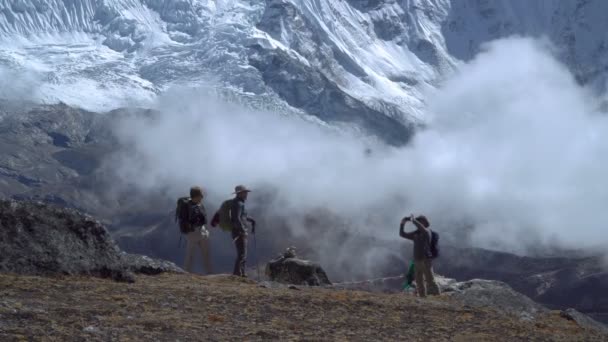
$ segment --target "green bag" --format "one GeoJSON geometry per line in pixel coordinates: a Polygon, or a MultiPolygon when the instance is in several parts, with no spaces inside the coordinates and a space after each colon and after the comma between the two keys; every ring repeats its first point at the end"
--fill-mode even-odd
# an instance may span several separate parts
{"type": "Polygon", "coordinates": [[[415,262],[411,261],[406,277],[406,281],[403,286],[403,289],[404,291],[409,289],[413,283],[415,278],[415,268],[414,263],[415,262]]]}

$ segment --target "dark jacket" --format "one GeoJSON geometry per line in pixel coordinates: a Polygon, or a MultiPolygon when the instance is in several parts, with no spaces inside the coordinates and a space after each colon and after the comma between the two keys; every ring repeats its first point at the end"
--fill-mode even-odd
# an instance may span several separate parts
{"type": "Polygon", "coordinates": [[[233,201],[231,212],[231,218],[233,230],[233,234],[247,234],[247,227],[248,215],[245,206],[245,202],[241,199],[237,197],[233,201]]]}
{"type": "Polygon", "coordinates": [[[202,203],[196,204],[194,202],[190,202],[189,222],[192,227],[200,227],[206,224],[207,224],[207,217],[206,210],[202,203]]]}
{"type": "Polygon", "coordinates": [[[404,231],[404,224],[400,224],[400,236],[406,239],[412,240],[414,244],[413,255],[414,260],[423,260],[432,258],[431,247],[431,230],[427,228],[419,228],[415,231],[409,233],[404,231]]]}

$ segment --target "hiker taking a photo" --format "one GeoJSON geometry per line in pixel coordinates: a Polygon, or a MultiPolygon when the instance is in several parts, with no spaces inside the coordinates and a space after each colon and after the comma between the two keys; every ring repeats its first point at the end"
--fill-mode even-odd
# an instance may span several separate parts
{"type": "Polygon", "coordinates": [[[440,291],[435,279],[432,265],[433,261],[438,255],[438,243],[439,235],[430,229],[430,224],[427,218],[423,215],[416,217],[412,215],[409,217],[405,217],[401,220],[399,232],[401,237],[413,241],[414,245],[413,252],[415,281],[418,294],[421,297],[426,297],[427,293],[430,295],[439,295],[440,291]],[[404,232],[405,224],[410,220],[417,229],[412,232],[404,232]]]}
{"type": "Polygon", "coordinates": [[[202,202],[204,196],[201,187],[195,186],[190,189],[190,197],[183,197],[178,199],[176,211],[176,220],[178,221],[181,233],[186,235],[186,252],[184,265],[185,271],[192,272],[193,259],[197,249],[200,250],[204,267],[207,274],[211,274],[212,270],[210,257],[209,242],[209,233],[205,226],[207,223],[207,214],[202,202]]]}

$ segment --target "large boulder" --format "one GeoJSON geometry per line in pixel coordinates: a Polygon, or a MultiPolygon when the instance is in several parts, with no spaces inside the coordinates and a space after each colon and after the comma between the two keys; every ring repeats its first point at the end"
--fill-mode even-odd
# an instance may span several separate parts
{"type": "Polygon", "coordinates": [[[112,239],[104,226],[94,219],[73,209],[61,208],[38,202],[20,202],[12,200],[1,200],[0,208],[0,272],[40,275],[51,275],[62,274],[71,275],[80,274],[107,277],[120,281],[133,281],[132,273],[156,274],[162,272],[182,272],[178,267],[170,263],[151,259],[143,256],[129,255],[121,251],[112,239]]]}
{"type": "Polygon", "coordinates": [[[331,285],[330,281],[322,267],[319,265],[309,261],[297,258],[294,248],[288,248],[286,252],[268,263],[266,267],[266,275],[273,281],[290,284],[299,285],[319,286],[324,285],[331,285]]]}

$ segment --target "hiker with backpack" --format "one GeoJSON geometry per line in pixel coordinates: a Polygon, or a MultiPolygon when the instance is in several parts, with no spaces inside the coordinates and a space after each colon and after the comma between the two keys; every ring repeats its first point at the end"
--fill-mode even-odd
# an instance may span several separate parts
{"type": "Polygon", "coordinates": [[[237,255],[233,272],[234,275],[244,277],[246,276],[245,270],[247,250],[247,231],[248,223],[251,223],[251,230],[252,234],[255,234],[255,220],[249,217],[245,207],[245,203],[251,190],[242,185],[240,185],[235,187],[235,197],[232,201],[230,216],[232,227],[232,236],[236,249],[237,255]]]}
{"type": "Polygon", "coordinates": [[[178,199],[176,211],[176,220],[178,221],[181,233],[186,235],[186,251],[184,267],[187,272],[192,272],[192,264],[196,250],[200,249],[201,254],[205,270],[207,274],[211,274],[212,270],[209,247],[209,233],[205,226],[207,223],[207,214],[202,202],[204,196],[201,187],[195,186],[190,189],[190,197],[183,197],[178,199]]]}
{"type": "Polygon", "coordinates": [[[235,186],[234,198],[224,201],[212,219],[211,225],[214,227],[219,226],[221,230],[231,233],[232,238],[236,248],[237,254],[233,274],[237,276],[245,277],[245,269],[247,250],[247,227],[249,222],[252,227],[251,232],[255,235],[255,220],[249,217],[245,207],[245,202],[248,197],[248,193],[252,191],[241,185],[235,186]]]}
{"type": "Polygon", "coordinates": [[[427,293],[430,295],[439,295],[440,291],[434,277],[432,264],[434,259],[438,256],[438,243],[439,235],[430,229],[430,224],[427,218],[423,215],[416,217],[412,215],[409,217],[404,217],[401,221],[399,233],[402,238],[408,239],[413,241],[414,245],[413,255],[414,259],[414,276],[419,297],[426,297],[427,293]],[[409,220],[418,228],[412,232],[404,232],[404,226],[409,220]]]}

